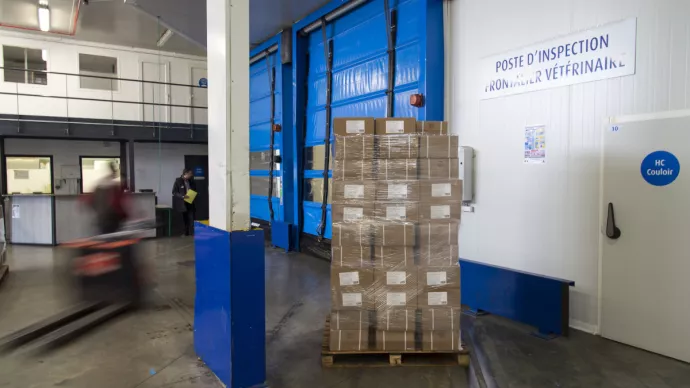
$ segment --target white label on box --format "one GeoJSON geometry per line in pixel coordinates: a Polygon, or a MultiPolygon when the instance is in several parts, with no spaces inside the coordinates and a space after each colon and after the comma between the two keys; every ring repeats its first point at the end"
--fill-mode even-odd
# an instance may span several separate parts
{"type": "Polygon", "coordinates": [[[400,121],[397,120],[393,121],[386,121],[386,133],[389,134],[397,134],[404,133],[404,121],[400,121]]]}
{"type": "Polygon", "coordinates": [[[433,219],[449,219],[450,217],[450,206],[448,205],[438,205],[436,206],[431,206],[430,209],[430,218],[433,219]]]}
{"type": "Polygon", "coordinates": [[[343,293],[342,296],[343,306],[348,307],[361,307],[362,305],[362,294],[360,293],[343,293]]]}
{"type": "Polygon", "coordinates": [[[339,274],[340,281],[340,285],[342,286],[346,286],[359,285],[359,273],[357,272],[343,272],[339,274]]]}
{"type": "Polygon", "coordinates": [[[407,184],[388,184],[388,199],[406,199],[408,190],[407,184]]]}
{"type": "Polygon", "coordinates": [[[441,184],[432,184],[432,197],[447,197],[451,196],[451,184],[449,183],[443,183],[441,184]]]}
{"type": "Polygon", "coordinates": [[[445,270],[444,272],[428,272],[427,275],[427,285],[429,286],[433,286],[446,285],[447,283],[447,278],[445,270]]]}
{"type": "Polygon", "coordinates": [[[406,283],[406,272],[404,271],[391,271],[393,272],[388,272],[386,273],[387,285],[405,285],[406,283]]]}
{"type": "Polygon", "coordinates": [[[406,220],[406,207],[404,206],[387,206],[386,209],[386,219],[391,220],[406,220]]]}
{"type": "Polygon", "coordinates": [[[428,295],[428,305],[431,306],[443,306],[448,304],[447,292],[429,292],[428,295]]]}
{"type": "Polygon", "coordinates": [[[406,304],[407,297],[406,293],[402,292],[404,293],[387,293],[387,306],[405,306],[406,304]]]}
{"type": "Polygon", "coordinates": [[[346,123],[346,133],[351,134],[361,134],[365,133],[365,121],[363,120],[347,120],[346,123]]]}
{"type": "Polygon", "coordinates": [[[363,208],[357,208],[345,207],[343,210],[343,220],[346,221],[355,221],[362,220],[363,218],[363,208]]]}
{"type": "Polygon", "coordinates": [[[344,197],[347,198],[361,199],[364,198],[364,185],[345,185],[344,190],[344,197]]]}

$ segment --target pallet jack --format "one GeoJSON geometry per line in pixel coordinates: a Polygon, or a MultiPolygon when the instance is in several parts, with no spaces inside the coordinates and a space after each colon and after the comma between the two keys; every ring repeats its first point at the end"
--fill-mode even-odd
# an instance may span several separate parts
{"type": "Polygon", "coordinates": [[[68,256],[70,280],[76,289],[78,302],[72,306],[54,315],[8,335],[0,339],[0,351],[4,352],[28,344],[31,351],[48,350],[71,340],[102,323],[139,306],[143,295],[144,281],[139,251],[139,243],[142,238],[142,232],[156,227],[152,221],[130,222],[120,231],[71,242],[62,245],[68,256]]]}

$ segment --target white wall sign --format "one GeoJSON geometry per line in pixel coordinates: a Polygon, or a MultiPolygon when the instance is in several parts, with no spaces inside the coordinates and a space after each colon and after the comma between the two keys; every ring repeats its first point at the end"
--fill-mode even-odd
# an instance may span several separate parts
{"type": "Polygon", "coordinates": [[[554,39],[499,55],[489,57],[482,60],[482,99],[486,99],[611,78],[635,74],[636,42],[636,17],[554,39]]]}

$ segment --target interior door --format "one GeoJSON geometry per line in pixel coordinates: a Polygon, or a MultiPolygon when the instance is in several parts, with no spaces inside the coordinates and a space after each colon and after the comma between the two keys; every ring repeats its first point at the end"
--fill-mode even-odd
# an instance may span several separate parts
{"type": "MultiPolygon", "coordinates": [[[[156,83],[150,83],[142,82],[142,100],[145,104],[142,106],[143,112],[143,121],[160,122],[170,122],[170,106],[152,105],[150,104],[170,104],[170,89],[169,85],[156,83]]],[[[169,63],[160,63],[142,62],[142,80],[165,83],[169,83],[169,63]]]]}
{"type": "Polygon", "coordinates": [[[603,162],[603,234],[601,239],[602,282],[601,331],[604,337],[690,363],[690,337],[686,334],[690,323],[690,199],[690,116],[668,117],[664,118],[619,123],[605,128],[603,162]]]}
{"type": "Polygon", "coordinates": [[[194,179],[197,191],[197,196],[195,200],[196,211],[195,216],[196,220],[209,220],[209,202],[208,179],[208,155],[185,155],[185,168],[191,169],[194,174],[194,179]]]}
{"type": "MultiPolygon", "coordinates": [[[[192,88],[191,101],[192,106],[208,107],[208,92],[206,88],[194,87],[196,88],[192,88]]],[[[198,86],[203,85],[207,85],[207,69],[194,67],[191,69],[192,73],[192,84],[198,86]]],[[[191,108],[191,122],[194,124],[200,124],[204,125],[208,124],[207,113],[208,115],[208,109],[191,108]]]]}

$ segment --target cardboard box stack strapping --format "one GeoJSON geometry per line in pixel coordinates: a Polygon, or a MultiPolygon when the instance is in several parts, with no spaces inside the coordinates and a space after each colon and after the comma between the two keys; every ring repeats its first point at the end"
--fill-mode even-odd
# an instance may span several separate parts
{"type": "Polygon", "coordinates": [[[332,351],[411,351],[418,350],[443,351],[459,349],[460,276],[458,262],[458,233],[461,209],[462,183],[458,178],[458,137],[449,135],[447,122],[418,122],[412,118],[336,118],[333,125],[336,137],[333,173],[331,294],[332,302],[330,346],[332,351]]]}

